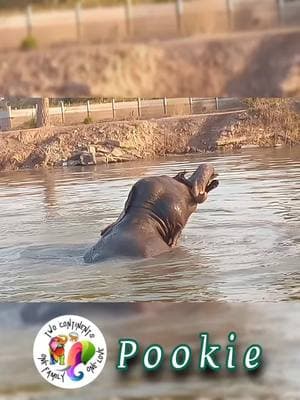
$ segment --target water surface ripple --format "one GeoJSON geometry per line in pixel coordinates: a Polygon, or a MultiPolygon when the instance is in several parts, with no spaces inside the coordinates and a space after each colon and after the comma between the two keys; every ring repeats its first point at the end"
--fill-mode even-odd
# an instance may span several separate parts
{"type": "Polygon", "coordinates": [[[300,299],[300,257],[299,253],[300,231],[300,148],[289,149],[254,149],[231,154],[191,155],[105,166],[68,168],[68,169],[4,172],[0,174],[1,235],[0,242],[0,300],[23,301],[37,300],[52,301],[99,301],[176,300],[196,301],[203,300],[230,301],[279,301],[300,299]],[[179,247],[169,254],[147,260],[84,265],[82,257],[85,251],[96,242],[102,229],[119,215],[132,185],[137,179],[145,176],[165,174],[172,175],[183,169],[193,171],[200,162],[212,162],[220,176],[220,186],[210,194],[208,201],[199,207],[186,226],[179,247]]]}

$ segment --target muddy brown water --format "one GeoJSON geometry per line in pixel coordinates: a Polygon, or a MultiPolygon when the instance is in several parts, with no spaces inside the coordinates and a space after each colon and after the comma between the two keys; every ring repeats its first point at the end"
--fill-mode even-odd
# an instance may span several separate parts
{"type": "Polygon", "coordinates": [[[0,173],[1,234],[0,241],[0,300],[23,301],[39,300],[50,301],[108,301],[175,300],[199,301],[204,300],[227,301],[297,301],[300,297],[300,256],[299,252],[300,232],[300,149],[296,148],[250,149],[239,152],[222,154],[176,156],[152,161],[143,161],[105,166],[71,168],[51,170],[36,170],[0,173]],[[173,175],[184,169],[192,172],[200,162],[212,162],[219,174],[220,185],[190,219],[184,231],[178,248],[167,254],[152,259],[137,261],[113,261],[87,266],[83,261],[83,253],[98,240],[101,229],[116,219],[122,209],[132,184],[141,177],[164,174],[173,175]]]}

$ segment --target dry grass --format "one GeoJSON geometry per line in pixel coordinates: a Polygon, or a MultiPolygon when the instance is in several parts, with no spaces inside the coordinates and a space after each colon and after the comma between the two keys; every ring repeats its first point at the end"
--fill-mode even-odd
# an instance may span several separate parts
{"type": "Polygon", "coordinates": [[[266,138],[273,138],[274,142],[287,143],[300,143],[300,116],[296,109],[296,105],[295,100],[283,98],[250,98],[244,101],[249,108],[248,114],[249,118],[242,124],[240,129],[245,130],[249,130],[252,132],[262,132],[266,138]]]}
{"type": "Polygon", "coordinates": [[[282,83],[281,85],[283,93],[288,97],[296,97],[300,95],[300,58],[296,59],[295,63],[291,69],[290,72],[286,78],[282,83]]]}
{"type": "Polygon", "coordinates": [[[217,95],[243,97],[250,93],[257,96],[285,96],[286,90],[296,96],[300,94],[300,86],[298,62],[296,56],[299,51],[299,32],[257,36],[247,35],[211,40],[205,40],[201,38],[139,45],[126,44],[110,46],[103,45],[95,46],[78,46],[56,49],[38,50],[30,52],[16,52],[0,53],[0,72],[1,92],[2,96],[34,96],[41,95],[55,97],[88,97],[101,95],[108,97],[140,97],[144,98],[163,97],[167,94],[170,97],[209,97],[217,95]]]}

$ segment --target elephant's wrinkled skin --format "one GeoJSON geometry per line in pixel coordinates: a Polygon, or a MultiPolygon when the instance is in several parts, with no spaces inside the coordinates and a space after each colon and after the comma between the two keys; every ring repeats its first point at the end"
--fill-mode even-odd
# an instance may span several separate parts
{"type": "Polygon", "coordinates": [[[117,220],[102,231],[100,240],[84,256],[85,262],[90,263],[111,258],[122,257],[134,257],[145,258],[155,256],[169,250],[176,245],[178,239],[191,214],[196,210],[198,204],[204,202],[207,198],[208,192],[218,186],[218,181],[214,179],[216,175],[213,167],[209,164],[201,164],[189,178],[185,177],[186,172],[181,172],[174,177],[162,176],[144,178],[135,183],[130,192],[123,211],[117,220]]]}

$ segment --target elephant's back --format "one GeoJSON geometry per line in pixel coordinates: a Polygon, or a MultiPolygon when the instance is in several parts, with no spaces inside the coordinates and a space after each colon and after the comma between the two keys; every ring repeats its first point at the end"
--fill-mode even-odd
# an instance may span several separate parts
{"type": "Polygon", "coordinates": [[[110,233],[100,238],[98,242],[85,256],[85,262],[93,262],[113,258],[127,257],[128,258],[141,258],[150,257],[160,253],[160,252],[168,250],[168,246],[157,233],[154,226],[138,219],[132,218],[129,216],[125,216],[121,222],[112,229],[110,233]]]}
{"type": "Polygon", "coordinates": [[[168,176],[162,176],[158,177],[148,177],[140,180],[133,186],[133,194],[129,208],[129,215],[132,216],[139,209],[143,209],[154,214],[164,222],[173,221],[174,223],[179,222],[185,224],[191,212],[194,211],[194,207],[189,190],[186,185],[168,176]]]}

